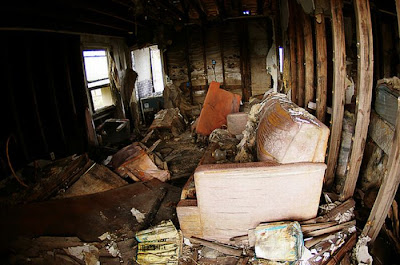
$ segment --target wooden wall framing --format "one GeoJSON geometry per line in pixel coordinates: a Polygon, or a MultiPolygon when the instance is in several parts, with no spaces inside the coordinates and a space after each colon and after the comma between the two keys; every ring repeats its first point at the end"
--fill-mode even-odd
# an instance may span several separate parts
{"type": "Polygon", "coordinates": [[[334,179],[341,138],[343,117],[344,112],[345,90],[346,66],[345,62],[346,56],[343,11],[343,0],[331,0],[332,25],[333,45],[334,54],[333,58],[334,62],[333,77],[333,100],[331,124],[331,134],[329,146],[329,150],[327,164],[327,169],[325,179],[325,186],[330,187],[332,186],[334,179]]]}
{"type": "Polygon", "coordinates": [[[373,80],[373,42],[372,31],[371,14],[369,5],[369,1],[361,0],[354,0],[354,4],[356,16],[357,39],[358,55],[358,61],[357,88],[358,90],[356,104],[356,123],[353,143],[348,167],[348,171],[343,190],[340,199],[343,201],[353,196],[360,169],[363,156],[370,118],[373,80]]]}

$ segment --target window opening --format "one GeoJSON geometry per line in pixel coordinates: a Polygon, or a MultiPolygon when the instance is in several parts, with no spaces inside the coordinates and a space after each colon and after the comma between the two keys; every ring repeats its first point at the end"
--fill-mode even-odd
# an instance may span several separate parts
{"type": "Polygon", "coordinates": [[[89,89],[94,111],[95,112],[105,108],[113,105],[112,95],[110,86],[109,71],[107,54],[107,50],[101,49],[103,50],[84,50],[83,53],[84,62],[87,84],[89,89]]]}

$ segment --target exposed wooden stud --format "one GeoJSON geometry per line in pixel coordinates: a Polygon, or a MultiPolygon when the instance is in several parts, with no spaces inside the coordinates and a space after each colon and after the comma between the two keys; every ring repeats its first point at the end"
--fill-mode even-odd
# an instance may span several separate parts
{"type": "Polygon", "coordinates": [[[206,44],[205,37],[206,39],[205,30],[203,26],[202,28],[202,41],[203,59],[204,69],[205,83],[208,87],[208,71],[207,66],[206,49],[206,44]]]}
{"type": "Polygon", "coordinates": [[[363,230],[363,235],[368,235],[371,239],[370,245],[372,244],[376,238],[379,233],[388,213],[391,206],[394,198],[397,191],[400,180],[400,98],[398,98],[398,102],[397,117],[393,142],[386,169],[385,174],[383,178],[383,182],[380,188],[376,199],[367,222],[363,230]]]}
{"type": "Polygon", "coordinates": [[[373,80],[373,42],[371,16],[369,2],[362,0],[354,0],[354,6],[356,14],[358,58],[357,90],[357,98],[356,102],[357,106],[355,131],[354,136],[349,163],[348,167],[349,167],[343,190],[340,199],[345,200],[353,195],[358,177],[363,156],[370,118],[373,80]]]}
{"type": "Polygon", "coordinates": [[[248,48],[248,24],[246,19],[243,23],[239,23],[237,24],[240,29],[240,59],[241,69],[242,91],[242,100],[246,102],[248,101],[251,96],[251,72],[249,59],[248,48]]]}
{"type": "Polygon", "coordinates": [[[221,59],[222,69],[223,83],[224,87],[226,85],[225,74],[225,69],[224,52],[224,46],[223,41],[224,39],[223,30],[220,26],[219,31],[219,41],[220,51],[221,59]]]}
{"type": "Polygon", "coordinates": [[[263,15],[264,13],[264,0],[257,0],[257,14],[259,15],[263,15]]]}
{"type": "Polygon", "coordinates": [[[186,27],[186,32],[185,30],[186,38],[185,50],[186,56],[185,55],[186,60],[187,72],[189,86],[188,87],[190,94],[191,103],[193,104],[193,93],[192,88],[191,71],[191,67],[190,56],[189,37],[189,29],[190,28],[186,27]]]}
{"type": "Polygon", "coordinates": [[[399,38],[400,36],[400,0],[396,0],[396,6],[397,16],[398,26],[399,38]]]}
{"type": "Polygon", "coordinates": [[[316,77],[317,81],[316,94],[316,116],[320,121],[324,123],[325,121],[327,106],[326,104],[327,100],[327,51],[325,21],[324,15],[321,13],[315,15],[315,24],[316,46],[316,77]]]}
{"type": "Polygon", "coordinates": [[[331,121],[331,133],[328,158],[327,163],[327,169],[325,179],[325,186],[329,188],[333,184],[335,173],[341,138],[345,96],[345,87],[346,67],[345,60],[346,56],[345,51],[345,44],[344,23],[342,6],[343,8],[343,0],[330,0],[331,7],[332,19],[332,28],[333,48],[334,54],[333,58],[334,62],[333,71],[333,104],[332,109],[333,111],[331,121]]]}
{"type": "Polygon", "coordinates": [[[304,66],[304,42],[302,18],[302,13],[304,13],[301,7],[297,5],[295,6],[297,6],[296,10],[298,11],[295,13],[300,15],[296,17],[296,28],[297,50],[297,88],[298,90],[297,103],[300,107],[304,107],[305,89],[305,78],[304,73],[305,75],[304,66]]]}
{"type": "Polygon", "coordinates": [[[315,91],[314,82],[314,61],[313,40],[313,36],[312,31],[311,20],[310,16],[303,12],[304,38],[304,42],[305,64],[305,97],[304,106],[307,107],[309,102],[314,102],[315,91]]]}
{"type": "Polygon", "coordinates": [[[293,5],[293,1],[289,1],[289,26],[288,30],[290,51],[290,70],[291,92],[291,100],[295,103],[297,103],[297,73],[296,52],[296,36],[295,13],[293,5]]]}

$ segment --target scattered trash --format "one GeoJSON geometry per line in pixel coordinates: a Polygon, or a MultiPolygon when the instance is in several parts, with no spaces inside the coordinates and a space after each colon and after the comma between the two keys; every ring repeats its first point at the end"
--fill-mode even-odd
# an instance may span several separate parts
{"type": "Polygon", "coordinates": [[[357,265],[372,265],[373,261],[373,259],[371,255],[370,254],[369,255],[367,243],[372,239],[367,236],[360,236],[353,251],[353,260],[357,261],[357,265]]]}
{"type": "Polygon", "coordinates": [[[168,170],[159,169],[150,158],[146,151],[143,149],[139,143],[134,143],[130,145],[125,147],[116,153],[113,157],[111,163],[113,167],[118,174],[123,177],[127,176],[136,181],[143,181],[151,179],[156,178],[164,182],[170,179],[170,174],[168,170]]]}
{"type": "Polygon", "coordinates": [[[140,264],[178,264],[179,258],[181,254],[183,242],[183,237],[181,232],[176,229],[172,222],[169,220],[162,222],[156,226],[136,233],[136,238],[138,242],[136,260],[140,264]]]}
{"type": "Polygon", "coordinates": [[[138,210],[134,208],[132,208],[131,211],[132,214],[140,224],[141,223],[145,220],[145,214],[142,213],[138,210]]]}
{"type": "Polygon", "coordinates": [[[159,137],[163,139],[176,137],[183,133],[185,129],[185,123],[181,114],[178,108],[171,108],[165,109],[159,111],[155,116],[153,121],[148,130],[150,131],[156,130],[159,137]]]}
{"type": "Polygon", "coordinates": [[[255,252],[257,257],[275,261],[294,261],[299,260],[302,255],[303,245],[303,237],[299,222],[277,222],[275,223],[261,224],[254,229],[255,243],[255,252]]]}

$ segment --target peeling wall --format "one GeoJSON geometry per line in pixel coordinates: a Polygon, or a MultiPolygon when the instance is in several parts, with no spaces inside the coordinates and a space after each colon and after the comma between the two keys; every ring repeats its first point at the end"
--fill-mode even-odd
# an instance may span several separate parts
{"type": "MultiPolygon", "coordinates": [[[[226,21],[222,24],[212,24],[202,28],[200,25],[193,25],[187,26],[188,28],[176,33],[172,40],[172,45],[167,47],[166,56],[166,63],[167,67],[166,72],[173,82],[175,86],[185,87],[190,78],[193,91],[201,90],[207,87],[210,82],[216,80],[227,90],[231,91],[238,94],[242,94],[241,45],[240,35],[244,21],[238,20],[236,21],[226,21]],[[215,75],[212,62],[215,59],[215,75]],[[188,64],[190,67],[190,72],[188,75],[188,64]]],[[[272,24],[267,22],[268,17],[267,18],[257,19],[248,20],[247,34],[248,42],[248,50],[251,73],[251,87],[253,95],[263,93],[271,88],[271,76],[267,70],[267,56],[270,49],[272,36],[268,36],[270,31],[272,35],[272,24]]],[[[271,52],[269,57],[276,56],[276,52],[271,52]]],[[[271,66],[274,64],[270,57],[271,66]]]]}

